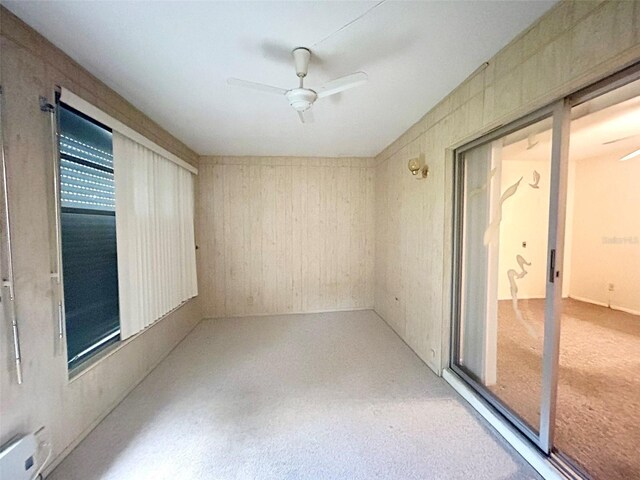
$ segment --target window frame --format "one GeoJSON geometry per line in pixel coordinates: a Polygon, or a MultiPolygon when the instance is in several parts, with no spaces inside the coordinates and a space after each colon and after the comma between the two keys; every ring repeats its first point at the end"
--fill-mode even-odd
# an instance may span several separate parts
{"type": "Polygon", "coordinates": [[[113,129],[73,107],[61,101],[60,91],[55,91],[54,135],[53,139],[54,147],[54,162],[53,166],[54,188],[55,241],[57,272],[51,275],[56,282],[58,293],[57,305],[58,313],[58,339],[60,343],[60,350],[64,353],[69,381],[73,379],[123,344],[120,334],[120,326],[117,331],[103,337],[70,359],[68,355],[68,334],[66,324],[66,316],[64,274],[64,263],[62,257],[62,213],[83,213],[95,215],[111,215],[115,217],[116,213],[104,210],[93,210],[62,206],[61,167],[61,160],[65,160],[101,170],[113,174],[113,170],[98,164],[94,164],[61,152],[60,146],[61,134],[61,111],[64,109],[86,121],[112,134],[113,129]]]}

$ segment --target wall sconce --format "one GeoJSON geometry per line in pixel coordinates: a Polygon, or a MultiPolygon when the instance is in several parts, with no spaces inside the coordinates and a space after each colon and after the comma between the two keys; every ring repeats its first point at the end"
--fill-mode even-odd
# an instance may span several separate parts
{"type": "Polygon", "coordinates": [[[429,171],[428,165],[424,162],[425,158],[423,153],[417,158],[411,159],[408,163],[408,167],[413,176],[417,176],[421,172],[421,176],[417,177],[417,179],[423,179],[428,177],[429,171]],[[421,164],[425,164],[422,167],[421,164]]]}

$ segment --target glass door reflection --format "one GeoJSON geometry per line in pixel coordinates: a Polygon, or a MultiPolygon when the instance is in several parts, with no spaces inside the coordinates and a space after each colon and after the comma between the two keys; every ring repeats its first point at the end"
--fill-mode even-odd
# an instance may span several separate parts
{"type": "Polygon", "coordinates": [[[540,423],[547,269],[548,237],[549,230],[552,118],[548,117],[501,137],[467,150],[462,155],[460,275],[460,298],[456,358],[459,369],[470,378],[485,395],[497,400],[497,406],[519,423],[528,435],[537,441],[540,423]]]}

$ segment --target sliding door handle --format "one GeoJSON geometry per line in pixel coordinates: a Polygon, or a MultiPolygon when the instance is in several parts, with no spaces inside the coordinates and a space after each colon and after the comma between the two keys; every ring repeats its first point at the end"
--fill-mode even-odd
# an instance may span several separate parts
{"type": "Polygon", "coordinates": [[[549,281],[550,283],[554,283],[555,279],[556,261],[556,251],[557,250],[553,249],[550,251],[550,255],[549,276],[549,281]]]}

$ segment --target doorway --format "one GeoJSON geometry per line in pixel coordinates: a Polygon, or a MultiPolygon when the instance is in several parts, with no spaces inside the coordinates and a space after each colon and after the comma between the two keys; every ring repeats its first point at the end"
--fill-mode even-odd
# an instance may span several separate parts
{"type": "Polygon", "coordinates": [[[544,453],[580,477],[616,479],[640,477],[640,461],[635,454],[640,438],[640,313],[640,92],[639,68],[635,67],[530,115],[456,150],[453,334],[451,368],[544,453]]]}

